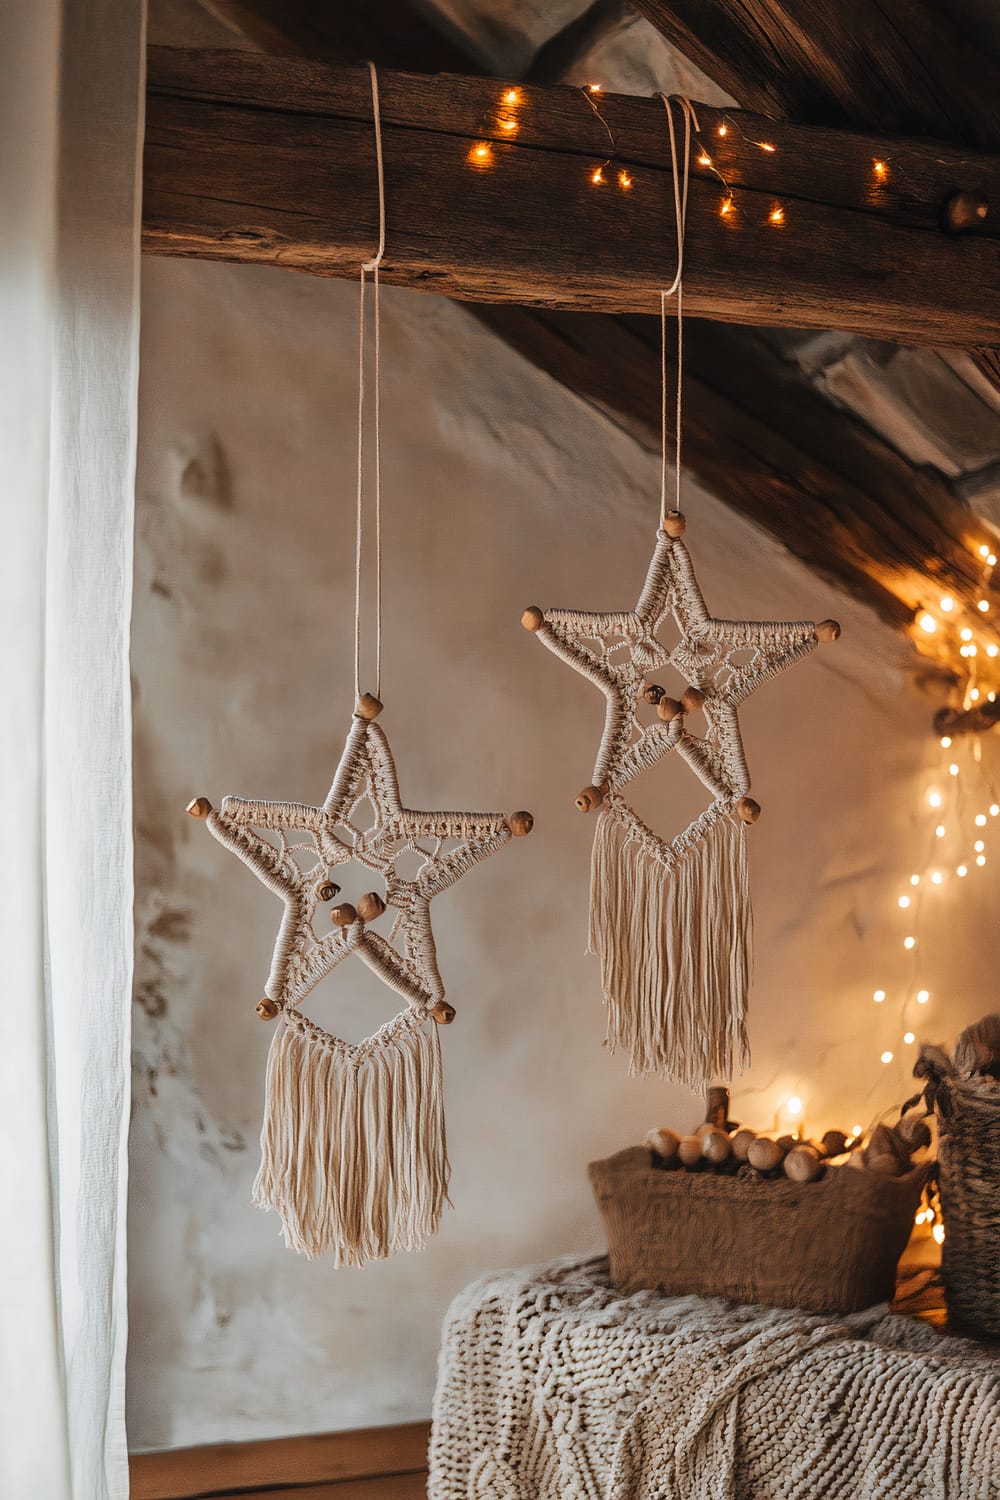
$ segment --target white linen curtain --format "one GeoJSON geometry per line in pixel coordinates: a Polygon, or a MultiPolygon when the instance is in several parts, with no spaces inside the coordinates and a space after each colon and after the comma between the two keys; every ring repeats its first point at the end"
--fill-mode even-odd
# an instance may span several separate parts
{"type": "Polygon", "coordinates": [[[5,1500],[122,1500],[128,1493],[124,1423],[126,1158],[132,953],[131,731],[128,660],[138,338],[138,172],[141,151],[144,18],[139,0],[0,0],[0,644],[3,689],[0,746],[5,835],[0,926],[6,1020],[0,1051],[0,1128],[3,1134],[0,1246],[0,1491],[5,1500]]]}

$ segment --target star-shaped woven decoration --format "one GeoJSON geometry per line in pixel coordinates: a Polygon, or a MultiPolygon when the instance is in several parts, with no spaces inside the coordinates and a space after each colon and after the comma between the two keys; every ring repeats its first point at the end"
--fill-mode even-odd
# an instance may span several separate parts
{"type": "Polygon", "coordinates": [[[683,540],[685,517],[672,511],[659,534],[640,598],[632,610],[600,613],[530,607],[521,620],[548,648],[600,688],[606,699],[605,725],[591,780],[575,799],[580,810],[600,812],[592,875],[591,947],[601,955],[605,999],[609,1007],[609,1043],[629,1046],[633,1071],[665,1071],[696,1088],[713,1076],[729,1076],[734,1058],[746,1053],[744,1021],[749,975],[749,901],[741,829],[758,818],[761,807],[750,797],[750,777],[740,729],[739,708],[757,687],[841,632],[837,622],[725,620],[710,616],[683,540]],[[675,749],[711,793],[711,804],[690,826],[668,841],[647,828],[620,794],[630,781],[675,749]],[[669,665],[686,684],[675,698],[649,676],[669,665]],[[680,640],[668,648],[658,634],[668,616],[674,620],[680,640]],[[643,723],[637,715],[640,702],[656,707],[656,719],[643,723]],[[701,737],[691,730],[691,715],[703,711],[706,729],[701,737]]]}
{"type": "Polygon", "coordinates": [[[310,1256],[333,1250],[338,1264],[360,1265],[400,1250],[418,1250],[437,1229],[447,1194],[448,1176],[438,1027],[456,1015],[444,996],[430,920],[430,902],[481,860],[532,828],[531,814],[420,812],[403,806],[389,744],[374,719],[382,708],[376,697],[362,695],[330,792],[322,806],[226,797],[218,813],[201,797],[188,808],[283,901],[284,910],[259,1015],[278,1021],[269,1056],[260,1166],[253,1201],[280,1213],[288,1245],[310,1256]],[[355,1046],[301,1014],[299,1007],[325,976],[354,954],[406,1002],[399,1014],[355,1046]],[[353,861],[381,879],[385,894],[372,890],[330,907],[330,927],[318,932],[319,913],[341,893],[333,875],[353,861]],[[372,926],[389,908],[396,916],[387,938],[372,926]],[[361,809],[367,801],[374,815],[370,826],[363,822],[361,809]]]}
{"type": "Polygon", "coordinates": [[[415,1010],[445,1022],[454,1019],[454,1009],[446,1005],[430,923],[430,901],[512,837],[531,831],[530,814],[423,812],[403,807],[396,770],[386,736],[373,719],[381,705],[366,695],[355,718],[328,795],[322,806],[226,797],[217,812],[201,797],[188,808],[284,902],[285,911],[274,948],[271,970],[258,1010],[266,1020],[299,1006],[329,972],[355,954],[415,1010]],[[321,933],[316,930],[318,913],[341,892],[332,872],[354,860],[384,881],[384,897],[374,890],[330,909],[331,929],[321,933]],[[389,940],[370,927],[388,907],[398,913],[389,940]],[[398,871],[402,855],[422,859],[417,875],[407,879],[398,871]],[[364,829],[351,821],[367,799],[376,819],[364,829]],[[276,842],[262,836],[261,829],[276,836],[276,842]],[[457,846],[444,850],[445,843],[458,840],[457,846]]]}

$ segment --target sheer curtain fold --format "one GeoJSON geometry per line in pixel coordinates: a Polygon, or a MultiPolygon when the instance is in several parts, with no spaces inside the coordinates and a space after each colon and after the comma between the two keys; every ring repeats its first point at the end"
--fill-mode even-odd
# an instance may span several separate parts
{"type": "Polygon", "coordinates": [[[5,1144],[0,1266],[0,1493],[14,1500],[124,1500],[128,1493],[124,1421],[126,1159],[132,954],[131,722],[128,659],[138,343],[138,219],[141,148],[144,22],[142,0],[0,0],[0,396],[0,632],[4,711],[0,719],[0,782],[5,792],[6,855],[0,917],[7,1023],[0,1059],[5,1144]]]}

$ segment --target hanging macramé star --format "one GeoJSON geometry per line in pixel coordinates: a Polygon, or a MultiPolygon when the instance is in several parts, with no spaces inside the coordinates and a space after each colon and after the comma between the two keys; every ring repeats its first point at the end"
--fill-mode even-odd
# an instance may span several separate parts
{"type": "Polygon", "coordinates": [[[204,797],[188,808],[283,901],[285,909],[259,1014],[279,1021],[269,1054],[261,1162],[253,1201],[281,1214],[287,1244],[311,1257],[332,1248],[338,1264],[358,1264],[422,1246],[436,1232],[447,1196],[448,1177],[438,1025],[451,1023],[456,1011],[445,999],[430,921],[430,902],[478,863],[533,826],[530,814],[419,812],[403,807],[388,741],[374,719],[382,708],[377,698],[363,694],[328,796],[322,806],[226,797],[217,813],[204,797]],[[355,955],[406,1002],[406,1008],[358,1046],[348,1044],[301,1013],[300,1005],[327,974],[355,955]],[[385,895],[372,890],[330,909],[331,930],[316,934],[318,912],[341,893],[332,873],[354,861],[381,879],[385,895]],[[388,908],[397,914],[387,937],[373,928],[388,908]],[[367,801],[375,814],[371,827],[359,827],[358,810],[367,801]],[[398,866],[419,857],[418,872],[406,879],[398,866]]]}
{"type": "Polygon", "coordinates": [[[685,517],[675,510],[666,516],[638,603],[631,611],[600,613],[530,608],[521,619],[557,655],[601,689],[607,700],[605,724],[591,783],[576,798],[578,809],[600,813],[592,857],[590,950],[600,955],[610,1048],[628,1048],[631,1073],[664,1072],[697,1091],[713,1078],[727,1078],[747,1060],[746,1011],[750,972],[751,915],[744,831],[761,813],[750,793],[750,779],[739,726],[738,708],[759,685],[841,632],[835,621],[761,622],[714,619],[708,612],[684,541],[685,517]],[[648,829],[620,794],[626,784],[675,749],[712,794],[711,806],[669,842],[648,829]],[[669,664],[688,685],[676,699],[648,675],[669,664]],[[657,632],[672,614],[681,640],[671,649],[660,643],[657,632]],[[643,725],[635,713],[640,700],[656,707],[657,720],[643,725]],[[706,731],[700,739],[689,727],[692,714],[704,713],[706,731]]]}

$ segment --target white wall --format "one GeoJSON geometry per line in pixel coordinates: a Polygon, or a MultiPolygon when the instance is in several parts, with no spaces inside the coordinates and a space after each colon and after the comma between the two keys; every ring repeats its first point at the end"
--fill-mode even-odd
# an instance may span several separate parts
{"type": "MultiPolygon", "coordinates": [[[[356,288],[272,269],[148,260],[145,287],[135,642],[139,960],[132,1156],[130,1430],[133,1449],[405,1420],[429,1412],[439,1321],[452,1294],[481,1270],[599,1246],[602,1237],[585,1178],[585,1162],[636,1140],[651,1124],[699,1119],[696,1100],[661,1081],[634,1082],[605,1050],[596,961],[583,956],[591,825],[574,810],[573,795],[588,780],[603,707],[599,696],[520,629],[525,604],[619,605],[632,601],[643,576],[656,522],[657,460],[442,300],[385,293],[386,714],[405,795],[418,806],[531,807],[537,827],[435,904],[441,967],[460,1018],[444,1036],[454,1207],[431,1250],[357,1272],[301,1260],[283,1248],[276,1219],[250,1207],[269,1030],[255,1015],[278,912],[273,898],[182,811],[194,793],[322,798],[352,710],[352,571],[356,288]]],[[[942,754],[927,732],[932,703],[909,688],[910,649],[863,610],[838,596],[712,498],[688,485],[689,541],[716,612],[841,618],[845,637],[760,692],[743,716],[762,819],[751,836],[759,955],[751,1021],[754,1070],[736,1086],[736,1114],[762,1126],[794,1087],[820,1127],[863,1119],[909,1092],[908,1063],[880,1064],[883,1046],[905,1055],[898,998],[926,982],[933,1001],[911,1013],[941,1038],[990,1006],[992,958],[984,946],[992,868],[941,888],[922,920],[917,964],[901,949],[903,875],[953,848],[935,839],[922,798],[942,754]],[[881,1008],[869,998],[877,983],[891,992],[881,1008]]],[[[664,831],[679,828],[696,790],[683,766],[666,764],[650,780],[641,807],[664,831]]],[[[386,1006],[362,985],[363,999],[341,1012],[352,1036],[386,1006]]],[[[333,983],[341,1004],[358,976],[343,968],[333,983]]]]}

